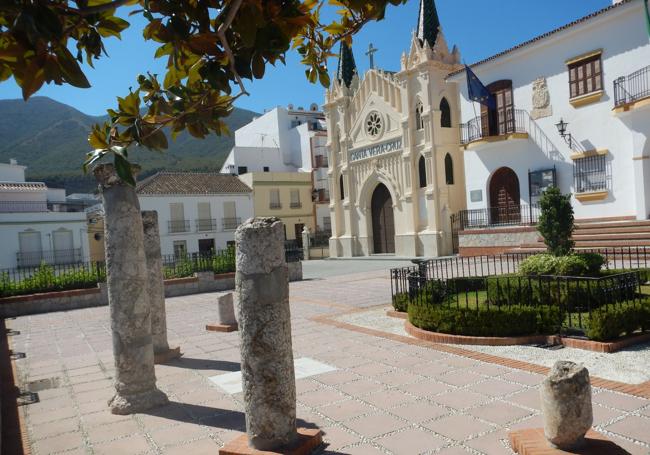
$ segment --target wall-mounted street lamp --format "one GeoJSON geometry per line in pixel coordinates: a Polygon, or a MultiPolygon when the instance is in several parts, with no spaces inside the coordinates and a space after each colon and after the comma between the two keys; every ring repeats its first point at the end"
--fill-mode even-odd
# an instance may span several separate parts
{"type": "Polygon", "coordinates": [[[568,124],[567,122],[564,122],[562,118],[561,118],[559,122],[556,125],[556,126],[560,135],[565,141],[569,146],[572,150],[572,135],[566,131],[568,124]]]}

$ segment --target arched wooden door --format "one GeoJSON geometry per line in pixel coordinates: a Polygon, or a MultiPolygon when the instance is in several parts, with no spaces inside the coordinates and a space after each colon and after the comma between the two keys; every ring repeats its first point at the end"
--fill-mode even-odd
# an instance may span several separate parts
{"type": "Polygon", "coordinates": [[[490,215],[492,224],[515,224],[520,222],[520,190],[518,178],[515,172],[511,169],[507,167],[502,167],[495,172],[490,181],[490,201],[491,213],[490,215]]]}
{"type": "Polygon", "coordinates": [[[374,254],[384,253],[395,253],[395,234],[393,210],[391,195],[385,185],[379,184],[373,193],[371,201],[372,224],[373,234],[374,254]]]}

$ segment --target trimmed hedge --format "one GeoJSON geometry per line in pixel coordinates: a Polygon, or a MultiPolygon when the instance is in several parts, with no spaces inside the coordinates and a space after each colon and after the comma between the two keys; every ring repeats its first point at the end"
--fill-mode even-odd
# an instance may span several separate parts
{"type": "Polygon", "coordinates": [[[403,312],[407,312],[409,302],[409,298],[408,293],[404,292],[405,293],[398,293],[393,296],[392,301],[393,308],[397,311],[403,312]]]}
{"type": "Polygon", "coordinates": [[[547,306],[534,307],[522,306],[512,306],[497,308],[484,308],[474,309],[442,305],[410,304],[408,308],[408,315],[410,323],[422,329],[442,333],[471,336],[502,337],[557,333],[562,318],[559,308],[547,306]]]}
{"type": "Polygon", "coordinates": [[[643,331],[650,330],[650,301],[647,300],[640,305],[629,305],[612,308],[602,308],[592,312],[588,328],[586,334],[588,338],[597,341],[606,341],[615,339],[625,335],[630,335],[639,330],[643,331]]]}
{"type": "Polygon", "coordinates": [[[604,256],[594,253],[575,253],[564,256],[554,256],[550,254],[539,254],[531,256],[520,263],[519,270],[522,275],[536,276],[543,275],[576,276],[590,276],[594,277],[599,276],[601,269],[605,262],[604,256]]]}
{"type": "Polygon", "coordinates": [[[19,280],[14,279],[9,273],[5,272],[0,274],[0,297],[4,297],[33,294],[35,293],[68,290],[90,288],[96,287],[98,283],[106,281],[106,272],[104,267],[94,266],[81,266],[65,271],[57,273],[53,267],[46,264],[42,264],[33,271],[32,275],[19,280]]]}

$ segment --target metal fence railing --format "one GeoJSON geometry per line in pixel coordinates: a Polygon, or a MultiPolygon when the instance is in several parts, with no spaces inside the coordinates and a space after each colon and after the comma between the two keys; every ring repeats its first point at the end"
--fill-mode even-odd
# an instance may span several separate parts
{"type": "Polygon", "coordinates": [[[456,226],[460,230],[501,226],[511,226],[516,225],[520,226],[533,225],[537,224],[541,211],[539,205],[511,205],[513,206],[496,207],[492,207],[480,209],[462,210],[457,213],[452,215],[452,223],[457,222],[456,226]]]}
{"type": "Polygon", "coordinates": [[[45,263],[53,265],[75,264],[83,261],[83,257],[81,249],[77,248],[75,249],[68,249],[46,250],[27,252],[16,252],[17,268],[33,267],[45,263]]]}
{"type": "Polygon", "coordinates": [[[190,220],[169,220],[168,223],[168,233],[185,233],[190,231],[190,220]]]}
{"type": "Polygon", "coordinates": [[[515,133],[527,133],[527,123],[528,117],[525,110],[509,108],[504,110],[502,114],[504,117],[502,123],[495,120],[491,120],[487,117],[478,116],[474,118],[466,123],[460,124],[460,138],[461,144],[467,144],[485,138],[498,136],[515,133]]]}
{"type": "Polygon", "coordinates": [[[614,81],[614,102],[616,107],[631,103],[650,96],[650,66],[647,66],[626,76],[621,76],[614,81]]]}

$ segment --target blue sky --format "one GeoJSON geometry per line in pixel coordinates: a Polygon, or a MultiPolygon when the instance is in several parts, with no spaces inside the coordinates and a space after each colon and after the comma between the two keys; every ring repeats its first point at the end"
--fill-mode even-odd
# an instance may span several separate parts
{"type": "MultiPolygon", "coordinates": [[[[469,64],[609,5],[612,0],[437,0],[436,3],[444,32],[450,46],[458,45],[463,59],[469,64]]],[[[115,105],[115,97],[125,95],[138,74],[148,71],[163,74],[164,62],[153,58],[156,44],[144,42],[141,36],[142,20],[133,16],[127,19],[133,24],[123,35],[122,42],[112,38],[105,42],[110,57],[97,61],[94,69],[87,67],[85,71],[92,85],[90,90],[64,86],[46,86],[37,93],[70,105],[87,114],[96,115],[104,114],[106,109],[115,105]]],[[[287,57],[287,66],[269,67],[263,80],[246,83],[251,96],[240,99],[237,106],[259,112],[280,105],[308,106],[313,102],[323,104],[324,92],[321,86],[308,83],[297,55],[294,51],[287,57]]],[[[417,21],[418,0],[410,0],[405,6],[388,8],[386,17],[382,22],[368,24],[354,39],[353,49],[358,67],[362,72],[368,69],[368,58],[364,55],[370,41],[379,50],[375,55],[376,66],[390,70],[398,70],[401,53],[408,50],[412,33],[417,21]]],[[[13,79],[0,83],[0,99],[20,98],[20,91],[13,79]]],[[[336,59],[330,59],[330,74],[336,71],[336,59]]]]}

